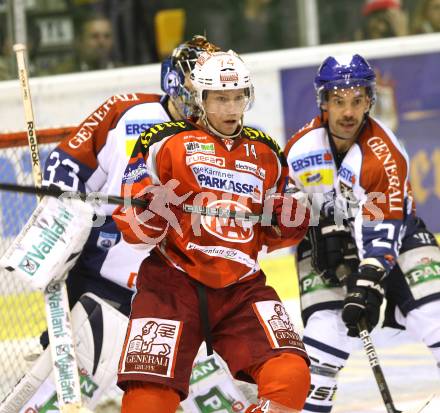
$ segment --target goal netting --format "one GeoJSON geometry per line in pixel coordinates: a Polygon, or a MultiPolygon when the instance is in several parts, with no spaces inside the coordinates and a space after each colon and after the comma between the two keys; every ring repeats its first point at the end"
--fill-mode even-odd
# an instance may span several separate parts
{"type": "MultiPolygon", "coordinates": [[[[11,391],[30,368],[42,350],[40,343],[40,335],[47,327],[43,292],[31,289],[27,285],[6,271],[0,268],[0,403],[11,391]]],[[[0,133],[0,182],[28,185],[33,185],[31,161],[25,132],[9,133],[0,133]]],[[[33,195],[4,191],[0,191],[0,256],[2,256],[33,212],[37,204],[37,198],[33,195]]],[[[48,155],[61,139],[65,137],[72,131],[73,127],[38,130],[37,135],[41,165],[43,166],[48,155]]],[[[121,391],[114,385],[107,390],[94,410],[95,413],[115,413],[120,411],[121,391]]]]}
{"type": "MultiPolygon", "coordinates": [[[[7,271],[0,268],[0,404],[30,368],[42,351],[40,343],[40,334],[46,330],[46,321],[44,299],[42,291],[33,290],[27,285],[7,271]]],[[[0,182],[27,185],[33,185],[31,161],[25,132],[13,133],[0,133],[0,182]]],[[[4,191],[0,191],[0,255],[1,257],[18,234],[34,210],[37,204],[37,198],[33,195],[4,191]]],[[[73,128],[48,129],[37,131],[40,159],[43,166],[48,155],[60,140],[69,134],[73,128]]],[[[94,410],[95,413],[115,413],[120,411],[121,391],[113,385],[107,390],[94,410]]],[[[192,404],[188,404],[184,411],[193,412],[192,404]]],[[[212,389],[208,386],[206,390],[208,396],[212,389]]],[[[26,412],[35,412],[34,408],[28,408],[26,412]]],[[[181,412],[185,409],[181,406],[177,412],[181,412]]]]}
{"type": "MultiPolygon", "coordinates": [[[[39,336],[46,328],[46,322],[43,293],[39,291],[32,290],[24,283],[4,270],[0,268],[0,402],[8,394],[31,365],[35,356],[41,352],[39,341],[39,336]]],[[[31,163],[26,134],[19,132],[17,133],[0,133],[0,182],[33,185],[31,163]]],[[[21,229],[37,205],[37,200],[35,196],[20,193],[0,191],[0,255],[2,255],[21,229]]],[[[58,128],[38,131],[39,149],[42,166],[51,149],[65,136],[70,132],[73,128],[58,128]]]]}

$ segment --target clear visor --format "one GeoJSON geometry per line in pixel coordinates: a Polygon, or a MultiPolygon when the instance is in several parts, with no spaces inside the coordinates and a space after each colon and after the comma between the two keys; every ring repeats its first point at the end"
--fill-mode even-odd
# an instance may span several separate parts
{"type": "Polygon", "coordinates": [[[253,101],[253,96],[249,88],[244,89],[239,89],[219,91],[203,91],[203,106],[206,113],[209,114],[219,113],[227,115],[241,115],[246,111],[250,109],[253,101]]]}
{"type": "Polygon", "coordinates": [[[367,81],[363,79],[351,79],[350,82],[344,81],[330,82],[319,88],[317,95],[318,105],[324,103],[332,93],[336,93],[341,96],[345,97],[364,93],[371,99],[371,104],[374,104],[375,100],[375,83],[371,81],[367,81]]]}

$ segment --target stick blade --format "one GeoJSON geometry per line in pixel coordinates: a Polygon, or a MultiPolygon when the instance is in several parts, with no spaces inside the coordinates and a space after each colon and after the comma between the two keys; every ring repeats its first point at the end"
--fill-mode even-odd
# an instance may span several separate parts
{"type": "Polygon", "coordinates": [[[406,410],[402,413],[439,413],[440,411],[440,396],[437,394],[432,394],[417,407],[407,410],[406,410]]]}

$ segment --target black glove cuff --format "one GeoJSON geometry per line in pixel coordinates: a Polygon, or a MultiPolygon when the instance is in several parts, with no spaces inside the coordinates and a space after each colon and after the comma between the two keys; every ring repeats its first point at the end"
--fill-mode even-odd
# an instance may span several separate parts
{"type": "Polygon", "coordinates": [[[359,271],[360,277],[380,284],[384,279],[386,274],[384,269],[370,264],[366,264],[359,267],[359,271]]]}
{"type": "Polygon", "coordinates": [[[383,281],[385,277],[385,270],[376,266],[372,265],[361,265],[359,269],[358,273],[352,274],[347,278],[347,291],[349,292],[359,288],[359,287],[374,291],[377,295],[382,296],[384,295],[383,281]]]}

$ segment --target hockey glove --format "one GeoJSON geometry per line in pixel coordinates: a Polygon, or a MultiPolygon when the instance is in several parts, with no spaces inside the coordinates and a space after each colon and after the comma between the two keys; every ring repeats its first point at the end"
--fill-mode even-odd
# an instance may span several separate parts
{"type": "Polygon", "coordinates": [[[370,332],[377,324],[379,320],[380,308],[383,300],[384,292],[381,283],[385,277],[385,273],[384,269],[374,265],[366,264],[359,267],[358,273],[352,274],[347,277],[347,295],[344,301],[344,305],[342,313],[342,318],[348,329],[348,335],[354,337],[359,335],[358,324],[361,318],[365,318],[370,332]]]}
{"type": "Polygon", "coordinates": [[[279,231],[282,238],[293,238],[302,239],[307,231],[310,219],[310,210],[302,203],[297,200],[293,194],[273,194],[268,199],[273,202],[273,213],[274,213],[279,231]]]}
{"type": "Polygon", "coordinates": [[[356,245],[352,237],[348,226],[336,225],[333,217],[327,217],[320,220],[318,225],[310,226],[307,236],[311,245],[311,264],[316,273],[320,275],[324,280],[333,284],[339,284],[345,281],[346,276],[352,273],[357,272],[359,264],[356,245]]]}
{"type": "Polygon", "coordinates": [[[148,202],[148,207],[134,206],[133,210],[137,222],[144,233],[148,236],[149,240],[143,240],[147,243],[156,243],[161,241],[168,231],[169,227],[174,228],[177,232],[181,234],[180,221],[183,213],[181,207],[172,204],[166,187],[162,186],[151,186],[147,188],[147,193],[140,198],[148,202]]]}
{"type": "Polygon", "coordinates": [[[5,268],[32,288],[44,289],[53,280],[63,280],[74,265],[80,255],[89,236],[93,223],[94,210],[91,205],[77,199],[71,199],[67,197],[59,198],[45,196],[39,204],[17,237],[0,259],[0,267],[5,268]]]}

